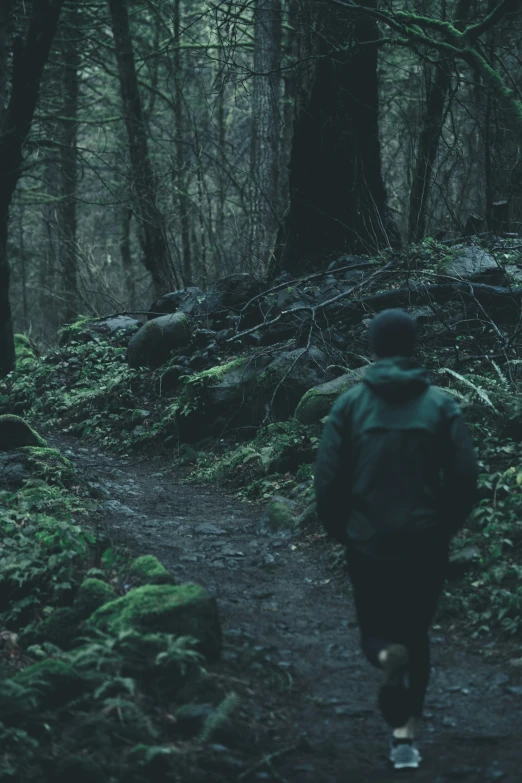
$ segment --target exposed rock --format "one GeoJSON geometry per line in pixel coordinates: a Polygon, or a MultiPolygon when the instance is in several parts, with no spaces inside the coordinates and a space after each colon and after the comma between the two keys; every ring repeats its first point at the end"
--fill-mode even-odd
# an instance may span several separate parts
{"type": "Polygon", "coordinates": [[[165,363],[170,358],[173,351],[187,347],[191,339],[191,331],[187,316],[182,312],[169,315],[161,316],[147,322],[130,340],[127,349],[127,359],[129,366],[135,368],[145,366],[158,367],[165,363]]]}
{"type": "Polygon", "coordinates": [[[273,532],[289,531],[294,529],[296,524],[295,511],[295,503],[287,498],[280,496],[273,496],[269,501],[261,519],[261,528],[273,532]]]}
{"type": "Polygon", "coordinates": [[[258,356],[250,359],[240,358],[193,375],[186,381],[179,401],[184,407],[184,413],[179,418],[179,430],[181,440],[196,441],[205,435],[221,432],[227,426],[236,426],[240,423],[256,424],[261,420],[264,410],[263,400],[259,392],[259,383],[260,371],[271,361],[269,356],[258,356]]]}
{"type": "Polygon", "coordinates": [[[27,458],[23,453],[16,452],[0,452],[0,490],[15,491],[21,488],[25,480],[29,479],[31,475],[27,458]]]}
{"type": "Polygon", "coordinates": [[[340,394],[344,393],[362,380],[368,365],[352,370],[333,380],[313,387],[307,391],[301,399],[295,412],[295,418],[300,422],[304,424],[311,424],[319,422],[328,414],[332,406],[340,394]]]}
{"type": "Polygon", "coordinates": [[[203,290],[195,286],[169,293],[157,300],[150,306],[150,310],[147,316],[148,320],[152,320],[158,317],[162,314],[169,314],[181,312],[192,317],[197,317],[203,315],[205,311],[205,304],[206,296],[203,290]]]}
{"type": "Polygon", "coordinates": [[[313,346],[308,349],[298,349],[281,353],[266,369],[263,374],[261,380],[263,386],[270,391],[268,397],[269,401],[277,389],[273,407],[276,415],[286,417],[294,412],[300,400],[305,392],[312,387],[322,383],[326,380],[327,359],[323,352],[313,346]]]}
{"type": "MultiPolygon", "coordinates": [[[[207,294],[205,305],[206,314],[210,317],[215,327],[219,328],[230,325],[227,323],[230,312],[237,313],[253,298],[264,292],[264,282],[247,273],[240,273],[226,276],[215,283],[207,294]]],[[[242,319],[242,327],[247,328],[261,322],[263,316],[259,315],[259,305],[253,304],[254,319],[245,312],[242,319]]]]}
{"type": "Polygon", "coordinates": [[[23,418],[10,414],[0,415],[0,451],[10,451],[25,446],[37,446],[46,447],[46,441],[34,430],[29,426],[23,418]]]}
{"type": "Polygon", "coordinates": [[[503,270],[491,255],[476,245],[468,246],[455,246],[454,250],[456,253],[455,257],[446,263],[444,267],[443,273],[455,277],[461,278],[467,280],[481,282],[489,282],[497,284],[502,284],[505,276],[503,270]]]}
{"type": "Polygon", "coordinates": [[[132,629],[144,633],[155,632],[194,637],[198,642],[198,648],[209,661],[218,661],[221,651],[221,629],[215,600],[204,588],[194,584],[176,585],[147,585],[133,589],[124,596],[101,607],[87,620],[87,625],[116,635],[121,631],[132,629]]]}
{"type": "Polygon", "coordinates": [[[143,325],[141,321],[128,316],[117,316],[106,318],[102,320],[91,322],[90,327],[93,331],[103,334],[112,335],[123,332],[126,336],[130,336],[133,334],[143,325]]]}
{"type": "Polygon", "coordinates": [[[171,584],[175,582],[174,577],[156,557],[152,555],[143,555],[134,560],[129,569],[129,577],[132,581],[141,585],[152,584],[171,584]]]}

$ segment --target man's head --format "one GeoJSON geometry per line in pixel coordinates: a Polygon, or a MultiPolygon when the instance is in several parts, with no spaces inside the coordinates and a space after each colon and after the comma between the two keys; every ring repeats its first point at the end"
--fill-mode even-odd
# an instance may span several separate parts
{"type": "Polygon", "coordinates": [[[398,309],[388,309],[375,316],[369,325],[369,336],[372,350],[377,358],[382,358],[394,356],[402,356],[411,357],[415,352],[417,331],[416,322],[405,311],[398,309]]]}

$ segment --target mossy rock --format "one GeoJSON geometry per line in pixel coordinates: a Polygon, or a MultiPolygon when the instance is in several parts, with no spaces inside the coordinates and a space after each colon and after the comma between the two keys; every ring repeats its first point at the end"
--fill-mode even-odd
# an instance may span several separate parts
{"type": "Polygon", "coordinates": [[[43,446],[25,446],[20,449],[27,457],[31,472],[32,478],[40,478],[51,484],[58,484],[62,485],[71,481],[75,478],[76,472],[74,467],[70,460],[65,457],[59,450],[43,446]]]}
{"type": "Polygon", "coordinates": [[[47,442],[34,430],[30,427],[24,419],[18,416],[10,414],[0,415],[0,451],[9,451],[17,449],[24,446],[45,447],[47,442]]]}
{"type": "Polygon", "coordinates": [[[171,634],[178,636],[191,636],[198,641],[198,650],[210,661],[218,661],[221,651],[222,634],[215,599],[201,586],[194,584],[176,585],[146,585],[131,590],[124,596],[101,607],[86,621],[88,626],[116,635],[122,631],[134,629],[146,633],[155,632],[171,634]]]}
{"type": "Polygon", "coordinates": [[[69,663],[55,659],[47,659],[43,661],[28,667],[16,674],[13,678],[15,682],[38,694],[40,702],[40,708],[49,709],[55,709],[77,698],[88,687],[85,679],[69,663]]]}
{"type": "Polygon", "coordinates": [[[137,368],[146,366],[156,368],[166,363],[171,357],[173,351],[185,348],[189,345],[192,334],[189,320],[185,314],[180,312],[159,317],[145,323],[130,339],[127,349],[127,360],[130,367],[137,368]]]}
{"type": "Polygon", "coordinates": [[[295,412],[295,417],[300,423],[309,425],[316,423],[329,414],[331,407],[339,396],[354,386],[363,379],[366,370],[366,366],[352,370],[331,381],[312,387],[304,394],[299,403],[295,412]]]}
{"type": "Polygon", "coordinates": [[[269,501],[261,520],[261,527],[272,532],[290,531],[296,527],[295,506],[294,502],[281,496],[274,496],[269,501]]]}
{"type": "Polygon", "coordinates": [[[98,609],[108,602],[113,601],[116,597],[114,590],[111,586],[102,580],[97,578],[87,578],[81,584],[74,603],[74,610],[80,620],[85,620],[98,609]]]}
{"type": "Polygon", "coordinates": [[[173,584],[175,580],[171,573],[165,567],[154,555],[145,555],[137,558],[131,565],[129,571],[129,577],[141,585],[151,584],[173,584]]]}

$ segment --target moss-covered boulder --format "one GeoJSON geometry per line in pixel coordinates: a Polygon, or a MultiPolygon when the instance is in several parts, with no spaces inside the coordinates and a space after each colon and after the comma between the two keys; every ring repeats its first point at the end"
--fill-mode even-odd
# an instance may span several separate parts
{"type": "Polygon", "coordinates": [[[28,667],[15,675],[12,679],[20,685],[25,687],[38,695],[40,708],[55,709],[77,698],[85,689],[87,685],[86,681],[74,667],[67,662],[55,659],[48,659],[28,667]]]}
{"type": "Polygon", "coordinates": [[[220,657],[222,637],[216,601],[203,587],[195,584],[176,585],[146,585],[131,590],[124,596],[101,607],[87,620],[87,626],[117,635],[120,631],[137,630],[144,633],[155,632],[194,637],[197,641],[199,651],[210,661],[215,661],[220,657]]]}
{"type": "Polygon", "coordinates": [[[332,406],[338,397],[362,380],[367,367],[365,366],[353,370],[331,381],[310,388],[302,397],[295,411],[295,417],[301,424],[313,424],[321,421],[323,417],[327,416],[332,406]]]}
{"type": "Polygon", "coordinates": [[[295,503],[289,499],[281,496],[273,496],[269,501],[261,520],[261,528],[267,531],[274,532],[292,531],[296,527],[295,503]]]}
{"type": "Polygon", "coordinates": [[[127,359],[129,366],[135,368],[147,366],[156,368],[168,361],[173,351],[188,347],[192,336],[189,319],[184,313],[178,312],[177,313],[161,316],[145,323],[130,339],[127,349],[127,359]]]}
{"type": "Polygon", "coordinates": [[[260,423],[265,411],[260,374],[270,361],[270,357],[260,355],[247,358],[239,358],[229,362],[192,375],[185,384],[180,399],[179,436],[182,441],[195,441],[205,436],[223,432],[228,427],[260,423]]]}
{"type": "Polygon", "coordinates": [[[65,485],[73,480],[76,474],[73,464],[59,450],[42,446],[24,446],[21,449],[27,460],[33,478],[41,479],[50,484],[65,485]]]}
{"type": "Polygon", "coordinates": [[[143,555],[134,560],[129,569],[129,578],[140,585],[153,584],[173,584],[175,580],[173,576],[155,556],[151,555],[143,555]]]}
{"type": "Polygon", "coordinates": [[[24,419],[18,416],[10,414],[0,415],[0,451],[10,451],[25,446],[36,446],[45,447],[47,442],[34,430],[30,427],[24,419]]]}
{"type": "Polygon", "coordinates": [[[74,610],[79,620],[85,620],[98,609],[108,602],[113,601],[116,597],[114,590],[109,584],[98,578],[87,578],[81,584],[74,603],[74,610]]]}

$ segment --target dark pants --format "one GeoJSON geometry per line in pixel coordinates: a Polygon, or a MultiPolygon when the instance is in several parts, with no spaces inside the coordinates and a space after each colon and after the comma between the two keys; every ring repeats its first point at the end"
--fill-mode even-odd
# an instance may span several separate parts
{"type": "Polygon", "coordinates": [[[352,583],[363,651],[370,664],[381,668],[378,658],[379,652],[391,643],[399,643],[405,645],[409,653],[408,674],[412,705],[412,717],[420,717],[429,680],[430,670],[430,648],[428,630],[435,613],[439,596],[443,586],[448,560],[448,538],[441,535],[439,531],[429,532],[390,542],[389,552],[397,558],[392,560],[378,559],[361,552],[353,546],[347,547],[346,555],[350,578],[352,583]]]}

